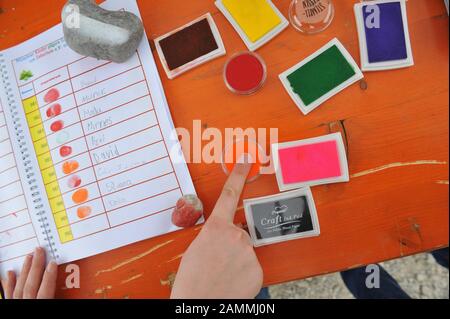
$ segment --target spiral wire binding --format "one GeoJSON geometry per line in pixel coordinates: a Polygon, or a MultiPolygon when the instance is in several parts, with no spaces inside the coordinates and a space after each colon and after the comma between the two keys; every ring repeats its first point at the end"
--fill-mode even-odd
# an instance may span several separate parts
{"type": "Polygon", "coordinates": [[[45,237],[46,247],[51,253],[54,259],[60,258],[59,257],[54,239],[46,213],[44,209],[43,198],[39,189],[30,157],[31,156],[25,140],[24,129],[21,123],[17,102],[14,97],[13,91],[7,70],[4,55],[0,52],[0,74],[2,83],[5,90],[7,99],[6,103],[9,108],[13,118],[14,134],[19,146],[21,157],[30,191],[33,204],[40,224],[41,234],[45,237]]]}

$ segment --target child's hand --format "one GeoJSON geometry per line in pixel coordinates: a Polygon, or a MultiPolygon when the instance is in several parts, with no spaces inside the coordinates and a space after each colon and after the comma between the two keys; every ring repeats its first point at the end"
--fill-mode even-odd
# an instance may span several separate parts
{"type": "Polygon", "coordinates": [[[30,255],[25,258],[23,268],[19,277],[17,278],[15,272],[9,272],[6,280],[2,281],[2,285],[4,289],[6,299],[51,299],[55,296],[57,273],[57,264],[51,261],[45,269],[46,260],[45,250],[41,248],[37,248],[33,256],[30,255]]]}
{"type": "Polygon", "coordinates": [[[238,164],[229,178],[217,203],[213,212],[200,233],[185,253],[176,278],[171,297],[175,299],[204,299],[208,298],[217,299],[254,298],[260,291],[263,281],[263,272],[252,245],[249,235],[242,229],[234,225],[233,222],[238,202],[244,185],[251,166],[250,164],[238,164]]]}

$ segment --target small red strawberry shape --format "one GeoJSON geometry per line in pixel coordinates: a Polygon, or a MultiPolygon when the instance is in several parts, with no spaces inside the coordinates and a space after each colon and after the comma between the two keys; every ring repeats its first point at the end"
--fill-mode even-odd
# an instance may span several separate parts
{"type": "Polygon", "coordinates": [[[55,104],[48,108],[46,112],[47,118],[52,118],[57,116],[61,114],[62,110],[62,108],[60,104],[55,104]]]}
{"type": "Polygon", "coordinates": [[[63,157],[67,157],[71,155],[73,151],[72,147],[68,146],[63,146],[62,148],[61,146],[59,153],[60,151],[60,156],[63,157]]]}
{"type": "Polygon", "coordinates": [[[62,121],[57,121],[53,123],[52,123],[50,127],[50,128],[52,132],[56,132],[61,131],[64,127],[64,122],[62,121]]]}
{"type": "Polygon", "coordinates": [[[82,181],[80,177],[76,175],[74,175],[67,182],[69,187],[73,189],[76,188],[77,188],[81,185],[82,181]]]}
{"type": "Polygon", "coordinates": [[[60,95],[59,89],[53,88],[46,93],[44,97],[44,101],[47,103],[51,103],[54,102],[59,99],[60,95]]]}
{"type": "Polygon", "coordinates": [[[172,215],[172,222],[176,227],[186,228],[194,226],[203,215],[203,205],[199,198],[195,195],[186,195],[179,199],[178,201],[172,215]]]}

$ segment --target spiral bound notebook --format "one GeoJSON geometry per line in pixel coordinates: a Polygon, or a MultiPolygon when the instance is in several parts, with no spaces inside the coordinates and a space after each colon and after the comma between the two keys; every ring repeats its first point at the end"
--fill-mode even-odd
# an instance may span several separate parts
{"type": "MultiPolygon", "coordinates": [[[[184,194],[196,193],[192,181],[182,155],[158,73],[148,42],[143,40],[135,55],[122,65],[80,56],[68,48],[63,38],[62,26],[58,25],[34,38],[0,53],[0,274],[4,275],[7,270],[19,270],[24,258],[38,246],[46,247],[50,257],[60,264],[80,259],[117,248],[131,243],[177,230],[171,221],[171,214],[177,200],[184,194]]],[[[102,5],[108,9],[125,9],[140,15],[136,2],[109,0],[102,5]]]]}

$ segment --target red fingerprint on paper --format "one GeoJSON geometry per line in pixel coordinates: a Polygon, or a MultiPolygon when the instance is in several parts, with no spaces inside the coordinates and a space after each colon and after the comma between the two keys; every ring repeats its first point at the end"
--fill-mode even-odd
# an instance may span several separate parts
{"type": "Polygon", "coordinates": [[[82,181],[80,177],[76,175],[73,175],[68,181],[68,186],[71,188],[77,188],[81,185],[82,181]]]}
{"type": "Polygon", "coordinates": [[[80,219],[84,219],[88,217],[92,214],[92,208],[88,206],[82,206],[77,209],[77,215],[80,219]]]}
{"type": "Polygon", "coordinates": [[[73,151],[72,147],[68,146],[64,146],[62,147],[61,147],[59,152],[61,157],[67,157],[71,155],[73,151]]]}
{"type": "Polygon", "coordinates": [[[89,193],[87,189],[81,189],[77,191],[72,195],[72,199],[75,204],[80,204],[87,201],[89,196],[89,193]]]}
{"type": "Polygon", "coordinates": [[[60,95],[59,89],[53,88],[46,93],[44,97],[44,101],[47,103],[51,103],[54,102],[59,99],[60,95]]]}
{"type": "Polygon", "coordinates": [[[57,132],[63,129],[64,127],[64,122],[62,121],[57,121],[53,123],[52,123],[50,127],[51,131],[53,132],[57,132]]]}
{"type": "Polygon", "coordinates": [[[53,105],[47,109],[46,114],[48,118],[56,117],[57,116],[61,114],[62,110],[62,108],[60,104],[55,104],[53,105]]]}
{"type": "Polygon", "coordinates": [[[64,163],[62,169],[64,174],[68,175],[76,171],[79,167],[79,163],[76,161],[69,161],[64,163]]]}

